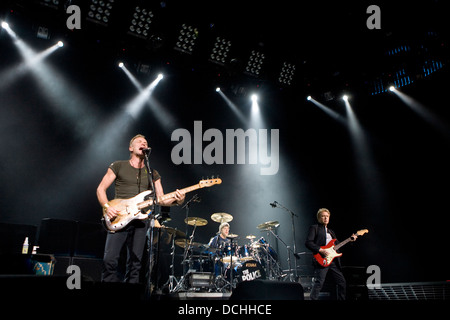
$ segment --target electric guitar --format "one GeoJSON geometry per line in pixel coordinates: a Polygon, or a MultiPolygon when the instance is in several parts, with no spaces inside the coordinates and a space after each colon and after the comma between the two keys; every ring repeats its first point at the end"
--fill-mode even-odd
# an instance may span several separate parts
{"type": "MultiPolygon", "coordinates": [[[[103,216],[103,222],[106,228],[111,231],[117,231],[122,229],[132,221],[136,219],[143,220],[148,219],[152,212],[151,210],[145,211],[143,210],[153,205],[152,190],[147,190],[131,198],[125,199],[114,199],[108,202],[108,205],[118,210],[118,215],[110,220],[104,211],[103,216]]],[[[219,177],[214,179],[202,180],[197,184],[191,186],[180,190],[186,193],[205,187],[210,187],[217,184],[221,184],[223,182],[219,177]]],[[[175,197],[176,192],[172,192],[156,198],[159,202],[175,197]]]]}
{"type": "MultiPolygon", "coordinates": [[[[337,239],[333,239],[325,246],[321,246],[321,249],[328,249],[329,253],[326,257],[322,256],[322,254],[318,253],[314,255],[313,256],[319,264],[323,267],[327,267],[331,264],[334,259],[334,258],[342,256],[342,253],[337,253],[336,251],[343,246],[349,242],[353,240],[352,236],[341,242],[335,246],[334,244],[336,240],[337,239]]],[[[357,235],[360,236],[365,235],[363,234],[368,233],[368,229],[363,229],[356,232],[357,235]]]]}

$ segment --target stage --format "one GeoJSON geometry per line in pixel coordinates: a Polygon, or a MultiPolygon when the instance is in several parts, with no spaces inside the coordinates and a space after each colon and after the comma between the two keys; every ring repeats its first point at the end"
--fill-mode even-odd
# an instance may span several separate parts
{"type": "MultiPolygon", "coordinates": [[[[313,276],[312,253],[305,244],[310,226],[317,224],[316,212],[323,207],[331,210],[329,226],[341,242],[357,232],[368,230],[341,250],[342,271],[347,279],[348,308],[365,304],[373,310],[392,304],[407,308],[435,306],[448,299],[449,273],[442,247],[447,241],[450,148],[450,110],[448,104],[450,49],[447,10],[445,0],[381,3],[362,1],[289,2],[269,3],[233,1],[204,3],[192,1],[93,1],[6,0],[0,4],[0,212],[0,288],[10,301],[54,303],[76,301],[80,304],[99,299],[113,306],[118,296],[143,306],[163,305],[175,319],[178,308],[191,304],[231,305],[231,301],[254,300],[273,304],[272,315],[278,316],[283,309],[314,308],[318,305],[309,300],[313,276]],[[180,206],[154,207],[162,228],[145,255],[141,278],[144,284],[148,270],[153,275],[151,295],[142,285],[101,283],[107,229],[101,223],[104,211],[95,191],[113,161],[130,159],[129,140],[139,133],[147,139],[148,164],[159,173],[164,194],[185,190],[185,202],[180,206]],[[223,222],[228,222],[233,244],[227,249],[208,246],[223,222]],[[224,265],[235,260],[233,280],[224,265]],[[196,275],[197,284],[180,281],[189,274],[196,275]],[[243,291],[240,297],[230,289],[230,282],[243,291]]],[[[321,293],[319,305],[339,307],[332,284],[321,293]]],[[[118,274],[124,279],[127,253],[122,250],[118,274]]],[[[215,316],[233,317],[232,310],[219,309],[215,316]]],[[[107,190],[108,201],[115,198],[115,186],[107,190]]]]}

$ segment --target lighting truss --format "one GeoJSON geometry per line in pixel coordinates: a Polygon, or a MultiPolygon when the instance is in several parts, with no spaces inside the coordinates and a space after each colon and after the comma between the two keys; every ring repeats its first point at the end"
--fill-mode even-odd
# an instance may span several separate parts
{"type": "Polygon", "coordinates": [[[231,45],[231,41],[225,39],[220,37],[216,37],[216,40],[214,46],[210,55],[210,61],[220,65],[224,65],[228,60],[228,55],[231,45]]]}
{"type": "Polygon", "coordinates": [[[198,29],[192,26],[184,24],[182,24],[177,41],[175,45],[175,49],[182,52],[190,54],[193,52],[196,41],[198,37],[198,29]]]}
{"type": "Polygon", "coordinates": [[[284,62],[282,66],[282,68],[280,74],[278,78],[278,82],[281,84],[289,86],[292,84],[296,68],[295,65],[287,62],[284,62]]]}
{"type": "Polygon", "coordinates": [[[90,0],[90,4],[88,10],[87,16],[87,20],[106,26],[109,25],[112,8],[113,8],[114,0],[90,0]]]}
{"type": "Polygon", "coordinates": [[[145,39],[148,39],[150,35],[149,31],[151,23],[152,23],[154,16],[153,12],[149,9],[138,6],[136,6],[134,10],[130,24],[128,29],[128,33],[137,37],[145,39]]]}
{"type": "Polygon", "coordinates": [[[260,75],[265,56],[263,53],[253,50],[252,51],[248,61],[245,69],[245,73],[257,77],[260,75]]]}

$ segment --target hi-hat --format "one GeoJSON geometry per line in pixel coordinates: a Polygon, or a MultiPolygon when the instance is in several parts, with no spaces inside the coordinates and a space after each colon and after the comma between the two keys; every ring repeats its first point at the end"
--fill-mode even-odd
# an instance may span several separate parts
{"type": "Polygon", "coordinates": [[[222,212],[223,213],[215,213],[211,215],[211,219],[216,222],[222,223],[225,222],[229,222],[233,220],[233,216],[230,214],[222,212]]]}
{"type": "Polygon", "coordinates": [[[197,217],[189,217],[184,220],[184,222],[187,224],[193,226],[203,226],[207,224],[208,223],[206,219],[201,218],[197,217]]]}
{"type": "Polygon", "coordinates": [[[267,222],[260,224],[257,227],[258,229],[265,230],[278,227],[280,225],[278,221],[267,221],[267,222]]]}

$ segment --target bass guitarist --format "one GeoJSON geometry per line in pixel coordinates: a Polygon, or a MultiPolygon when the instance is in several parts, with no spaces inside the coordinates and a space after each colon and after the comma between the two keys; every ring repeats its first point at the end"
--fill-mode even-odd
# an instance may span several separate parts
{"type": "MultiPolygon", "coordinates": [[[[324,257],[331,253],[329,249],[320,248],[326,246],[332,239],[336,239],[335,233],[327,227],[330,219],[330,211],[325,208],[318,209],[317,216],[318,224],[310,226],[306,239],[305,246],[315,254],[319,253],[324,257]]],[[[321,266],[317,261],[313,259],[314,273],[313,285],[310,296],[310,300],[317,300],[320,292],[324,284],[327,274],[330,273],[337,287],[337,300],[345,300],[346,296],[346,281],[342,272],[339,258],[336,258],[330,265],[326,267],[321,266]]],[[[352,234],[351,241],[356,240],[357,236],[352,234]]],[[[334,243],[337,244],[338,240],[334,243]]]]}
{"type": "MultiPolygon", "coordinates": [[[[107,190],[114,182],[115,188],[115,198],[122,199],[133,197],[143,191],[152,189],[151,182],[144,163],[145,156],[144,151],[149,147],[145,136],[139,134],[132,138],[129,144],[130,159],[122,161],[115,161],[108,168],[97,189],[97,198],[107,218],[112,219],[117,216],[118,213],[116,209],[108,204],[107,190]]],[[[107,282],[117,282],[122,281],[118,275],[120,251],[126,244],[127,254],[124,282],[135,283],[141,282],[139,277],[145,245],[148,226],[148,220],[134,220],[121,230],[114,232],[108,232],[105,245],[102,274],[102,281],[107,282]]],[[[183,203],[185,198],[185,193],[177,190],[174,198],[169,198],[157,204],[164,206],[179,205],[183,203]]],[[[160,174],[155,170],[152,170],[152,179],[155,190],[156,196],[160,197],[164,195],[160,174]]]]}

